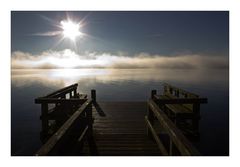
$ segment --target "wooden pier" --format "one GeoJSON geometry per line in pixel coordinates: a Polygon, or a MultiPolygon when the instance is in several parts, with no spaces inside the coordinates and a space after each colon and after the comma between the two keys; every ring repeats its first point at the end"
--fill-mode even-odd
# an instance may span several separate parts
{"type": "Polygon", "coordinates": [[[91,90],[91,98],[84,94],[77,93],[77,84],[74,84],[42,97],[36,98],[34,103],[41,104],[42,115],[41,116],[42,125],[41,138],[43,145],[35,155],[70,155],[89,156],[93,155],[108,156],[139,156],[180,155],[201,155],[187,137],[190,135],[194,136],[199,135],[198,130],[198,124],[200,116],[200,104],[208,102],[206,98],[201,98],[198,96],[167,84],[164,87],[164,95],[158,95],[156,90],[152,90],[150,99],[146,102],[104,102],[98,101],[95,90],[91,90]]]}

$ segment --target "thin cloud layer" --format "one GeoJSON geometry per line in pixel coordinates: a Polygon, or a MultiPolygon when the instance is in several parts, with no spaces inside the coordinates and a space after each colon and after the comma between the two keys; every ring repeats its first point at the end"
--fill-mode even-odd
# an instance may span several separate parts
{"type": "Polygon", "coordinates": [[[48,31],[50,32],[45,32],[32,34],[30,35],[37,36],[56,36],[61,34],[63,32],[61,31],[48,31]]]}
{"type": "Polygon", "coordinates": [[[42,69],[65,68],[119,68],[123,69],[144,68],[153,68],[176,69],[195,69],[214,68],[221,69],[229,67],[229,62],[228,57],[220,56],[187,55],[169,56],[159,55],[151,55],[146,53],[142,53],[137,55],[131,56],[114,55],[109,53],[104,53],[100,54],[96,53],[85,53],[80,55],[68,49],[60,51],[45,51],[38,55],[33,55],[29,53],[18,51],[13,52],[11,62],[13,69],[42,69]]]}

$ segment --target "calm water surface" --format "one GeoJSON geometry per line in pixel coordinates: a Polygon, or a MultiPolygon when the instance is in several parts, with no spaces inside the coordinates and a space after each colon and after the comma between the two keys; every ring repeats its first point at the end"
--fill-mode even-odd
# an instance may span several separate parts
{"type": "Polygon", "coordinates": [[[75,83],[79,83],[78,92],[89,94],[91,89],[97,89],[97,99],[100,101],[145,101],[149,98],[150,90],[157,89],[160,93],[162,90],[162,84],[166,82],[179,87],[208,98],[208,104],[201,105],[201,114],[200,129],[201,137],[200,142],[195,144],[203,155],[228,155],[229,149],[229,75],[228,70],[165,70],[159,69],[157,70],[151,69],[82,69],[72,70],[68,69],[62,70],[12,70],[11,97],[11,147],[12,155],[33,155],[41,145],[40,138],[41,125],[40,118],[40,105],[34,104],[34,98],[45,95],[50,92],[68,85],[75,83]]]}

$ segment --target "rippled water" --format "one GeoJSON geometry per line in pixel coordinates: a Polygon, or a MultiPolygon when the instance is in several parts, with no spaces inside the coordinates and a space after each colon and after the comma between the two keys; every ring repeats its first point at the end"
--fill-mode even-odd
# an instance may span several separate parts
{"type": "Polygon", "coordinates": [[[74,83],[79,83],[78,92],[89,94],[91,89],[96,89],[97,93],[97,99],[100,101],[146,101],[152,89],[157,89],[160,93],[162,90],[162,83],[166,82],[179,87],[208,98],[208,104],[201,105],[201,116],[200,127],[201,139],[197,146],[203,155],[228,155],[229,143],[229,74],[228,70],[184,70],[140,69],[57,69],[53,70],[12,70],[11,81],[12,79],[11,88],[11,143],[12,155],[33,155],[41,145],[39,137],[41,129],[40,114],[40,106],[34,103],[34,98],[42,96],[55,90],[74,83]]]}

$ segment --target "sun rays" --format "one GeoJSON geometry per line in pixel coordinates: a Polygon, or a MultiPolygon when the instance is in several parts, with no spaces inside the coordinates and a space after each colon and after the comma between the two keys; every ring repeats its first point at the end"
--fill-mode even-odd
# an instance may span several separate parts
{"type": "Polygon", "coordinates": [[[77,48],[79,40],[89,36],[89,35],[86,34],[82,32],[83,29],[86,23],[86,21],[85,23],[86,17],[76,19],[76,18],[69,16],[68,12],[67,14],[66,12],[66,16],[61,19],[57,20],[52,19],[45,16],[40,15],[44,20],[50,23],[55,30],[54,31],[38,32],[29,35],[35,36],[50,37],[48,38],[54,37],[56,40],[49,49],[50,50],[51,50],[58,47],[64,40],[65,42],[64,43],[65,45],[70,47],[69,49],[73,47],[76,52],[78,51],[78,48],[77,48]]]}
{"type": "Polygon", "coordinates": [[[73,41],[75,41],[77,37],[81,37],[82,33],[79,30],[81,26],[80,23],[76,23],[70,20],[62,20],[60,23],[62,26],[63,31],[62,32],[65,38],[68,38],[72,40],[73,41]]]}

